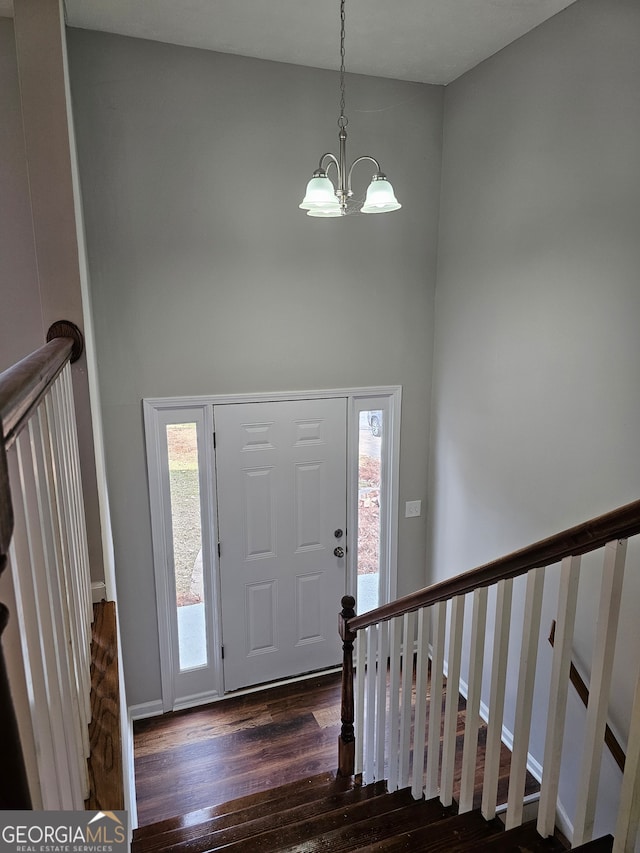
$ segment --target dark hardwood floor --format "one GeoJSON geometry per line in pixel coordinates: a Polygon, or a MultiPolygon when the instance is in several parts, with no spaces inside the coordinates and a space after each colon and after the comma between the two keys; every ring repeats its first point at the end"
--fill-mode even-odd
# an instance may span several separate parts
{"type": "MultiPolygon", "coordinates": [[[[227,801],[296,780],[301,782],[319,773],[336,771],[337,763],[337,744],[340,727],[340,674],[332,674],[231,698],[184,712],[178,712],[136,722],[134,726],[135,768],[139,826],[227,801]]],[[[498,803],[506,801],[510,753],[504,746],[501,753],[498,803]]],[[[457,757],[454,796],[459,782],[465,709],[464,699],[459,700],[457,757]]],[[[484,764],[484,746],[486,730],[483,726],[480,731],[476,779],[481,782],[484,764]]],[[[528,775],[527,794],[537,790],[537,783],[528,775]]]]}

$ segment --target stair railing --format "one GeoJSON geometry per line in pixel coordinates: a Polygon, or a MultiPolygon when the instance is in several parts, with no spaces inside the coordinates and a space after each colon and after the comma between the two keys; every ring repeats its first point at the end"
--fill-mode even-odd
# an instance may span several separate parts
{"type": "MultiPolygon", "coordinates": [[[[473,809],[485,646],[492,653],[481,811],[486,820],[496,816],[500,753],[506,684],[513,579],[526,575],[526,585],[506,819],[507,829],[522,824],[538,648],[545,641],[539,636],[546,568],[559,564],[556,626],[548,696],[548,708],[537,829],[542,838],[554,834],[581,556],[602,548],[604,562],[591,671],[591,690],[587,708],[583,760],[573,826],[574,847],[592,838],[628,537],[640,534],[640,500],[635,502],[473,570],[414,593],[356,617],[353,597],[344,596],[339,622],[344,652],[343,726],[339,740],[339,772],[345,775],[362,774],[367,782],[387,778],[390,791],[411,785],[414,798],[438,796],[445,807],[453,801],[459,693],[467,697],[458,809],[462,813],[473,809]],[[471,619],[467,646],[468,672],[466,685],[461,678],[466,595],[471,597],[471,619]],[[487,636],[487,603],[490,589],[496,603],[493,636],[487,636]],[[348,690],[354,669],[352,648],[356,644],[355,688],[348,690]],[[443,681],[448,685],[443,703],[443,681]]],[[[614,852],[634,851],[640,820],[640,676],[632,708],[624,775],[622,779],[614,852]]]]}
{"type": "MultiPolygon", "coordinates": [[[[82,353],[82,335],[75,325],[62,321],[51,326],[47,337],[48,343],[0,375],[0,574],[8,566],[11,574],[19,639],[19,652],[6,659],[0,650],[0,755],[0,809],[38,809],[81,810],[90,791],[88,774],[90,699],[90,651],[92,610],[89,566],[70,364],[82,353]],[[13,708],[20,688],[20,725],[13,708]]],[[[8,609],[0,604],[3,629],[9,617],[8,609]]]]}

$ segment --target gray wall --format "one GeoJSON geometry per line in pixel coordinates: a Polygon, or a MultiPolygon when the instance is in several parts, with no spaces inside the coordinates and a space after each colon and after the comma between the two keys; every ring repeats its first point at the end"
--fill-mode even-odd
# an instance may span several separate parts
{"type": "MultiPolygon", "coordinates": [[[[395,81],[348,76],[349,157],[367,153],[377,157],[391,178],[404,209],[391,215],[314,221],[296,207],[321,154],[337,146],[338,79],[335,73],[71,29],[68,42],[91,279],[115,545],[119,603],[129,703],[137,704],[160,698],[159,656],[141,406],[142,397],[400,384],[404,387],[400,499],[425,499],[442,120],[442,88],[395,81]]],[[[425,519],[400,522],[399,594],[425,585],[425,519]]],[[[364,189],[371,173],[365,168],[355,178],[364,189]]]]}
{"type": "MultiPolygon", "coordinates": [[[[83,310],[79,272],[77,238],[71,182],[71,171],[59,5],[57,0],[22,0],[15,4],[15,20],[0,17],[0,291],[3,301],[0,313],[0,371],[44,344],[46,331],[55,320],[68,319],[83,328],[83,310]]],[[[72,368],[77,417],[91,576],[94,581],[103,581],[104,573],[87,371],[86,353],[72,368]]]]}
{"type": "MultiPolygon", "coordinates": [[[[0,373],[43,343],[44,335],[32,222],[14,27],[12,19],[0,17],[0,295],[2,299],[0,314],[0,373]]],[[[0,601],[8,607],[10,615],[8,625],[2,636],[2,645],[11,687],[12,698],[20,729],[20,737],[29,780],[37,779],[37,757],[30,721],[29,699],[24,674],[19,626],[19,615],[14,592],[11,570],[7,568],[0,578],[0,601]]],[[[34,808],[41,807],[40,790],[34,785],[31,789],[34,808]]]]}
{"type": "Polygon", "coordinates": [[[30,201],[27,167],[13,20],[0,17],[0,291],[3,301],[3,308],[0,312],[0,371],[4,370],[16,361],[30,353],[44,342],[45,331],[43,327],[30,201]]]}
{"type": "MultiPolygon", "coordinates": [[[[640,98],[640,6],[636,0],[582,0],[446,88],[443,179],[436,308],[431,484],[431,581],[450,576],[640,497],[640,334],[640,98]]],[[[637,546],[628,564],[612,717],[624,734],[638,662],[640,579],[637,546]]],[[[589,562],[581,594],[575,656],[589,668],[597,584],[589,562]]],[[[576,751],[560,795],[571,817],[580,746],[580,712],[572,705],[571,741],[576,751]]],[[[539,683],[548,675],[549,647],[543,643],[539,683]]],[[[534,724],[532,754],[542,758],[540,734],[534,724]]],[[[513,720],[513,691],[508,696],[507,725],[513,720]]],[[[511,646],[514,658],[521,642],[514,631],[511,646]]],[[[517,587],[515,612],[520,613],[522,589],[517,587]]],[[[547,601],[545,620],[551,619],[551,602],[547,601]]]]}

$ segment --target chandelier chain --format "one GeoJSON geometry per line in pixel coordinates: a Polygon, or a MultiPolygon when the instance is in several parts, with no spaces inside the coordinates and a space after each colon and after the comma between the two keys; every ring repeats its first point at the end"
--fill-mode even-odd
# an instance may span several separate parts
{"type": "Polygon", "coordinates": [[[306,194],[298,207],[307,211],[307,215],[321,218],[342,216],[354,213],[381,213],[398,210],[401,206],[396,199],[391,185],[382,171],[379,161],[369,155],[363,155],[356,158],[348,166],[347,151],[347,135],[346,128],[348,120],[345,114],[346,89],[345,58],[345,10],[346,0],[340,0],[340,114],[337,122],[339,129],[339,150],[337,155],[331,152],[327,152],[321,156],[319,164],[307,186],[306,194]],[[366,161],[374,165],[375,170],[364,199],[355,200],[352,188],[352,174],[354,167],[366,161]],[[336,169],[336,184],[328,177],[330,166],[336,169]]]}
{"type": "Polygon", "coordinates": [[[345,115],[345,0],[341,0],[340,5],[340,19],[341,23],[340,38],[340,55],[341,59],[340,70],[340,115],[338,121],[339,128],[345,128],[348,123],[348,119],[345,115]]]}

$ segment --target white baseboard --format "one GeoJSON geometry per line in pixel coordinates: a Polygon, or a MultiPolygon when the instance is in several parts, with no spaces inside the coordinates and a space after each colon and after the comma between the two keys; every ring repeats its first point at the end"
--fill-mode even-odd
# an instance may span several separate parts
{"type": "MultiPolygon", "coordinates": [[[[525,810],[530,812],[531,814],[523,816],[523,822],[537,819],[538,805],[540,798],[540,792],[535,792],[535,793],[527,795],[523,798],[523,805],[525,810]]],[[[498,804],[496,808],[496,816],[506,815],[508,808],[508,803],[498,804]]]]}
{"type": "Polygon", "coordinates": [[[163,702],[159,699],[136,705],[129,706],[129,718],[133,721],[160,715],[163,713],[163,702]]]}
{"type": "Polygon", "coordinates": [[[125,807],[129,814],[129,827],[130,841],[131,843],[133,830],[138,827],[138,820],[136,794],[134,749],[133,728],[133,723],[130,710],[127,716],[127,731],[123,733],[123,740],[125,745],[126,755],[126,760],[124,764],[126,776],[128,780],[127,792],[125,796],[125,807]]]}
{"type": "Polygon", "coordinates": [[[92,603],[97,603],[103,600],[107,600],[108,599],[106,591],[106,587],[104,582],[91,582],[92,603]]]}
{"type": "Polygon", "coordinates": [[[206,704],[210,704],[224,698],[217,692],[207,692],[199,694],[194,694],[176,702],[173,707],[174,711],[186,710],[206,704]]]}
{"type": "Polygon", "coordinates": [[[572,843],[573,839],[574,827],[569,817],[562,804],[558,801],[556,804],[556,826],[565,837],[572,843]]]}

